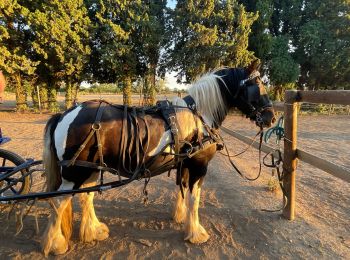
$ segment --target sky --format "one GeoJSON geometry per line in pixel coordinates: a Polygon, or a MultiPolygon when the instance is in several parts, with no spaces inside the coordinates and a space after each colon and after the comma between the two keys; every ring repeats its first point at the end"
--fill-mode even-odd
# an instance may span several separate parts
{"type": "Polygon", "coordinates": [[[176,2],[178,1],[174,0],[168,0],[167,2],[167,6],[171,8],[175,8],[176,2]]]}

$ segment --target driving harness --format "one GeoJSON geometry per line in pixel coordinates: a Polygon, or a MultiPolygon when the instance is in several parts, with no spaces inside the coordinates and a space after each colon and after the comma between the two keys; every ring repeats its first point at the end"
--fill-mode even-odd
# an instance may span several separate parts
{"type": "Polygon", "coordinates": [[[121,180],[120,169],[128,175],[128,180],[124,183],[128,183],[136,179],[145,178],[150,178],[151,174],[149,169],[159,156],[164,155],[173,155],[174,159],[151,172],[153,173],[160,173],[171,170],[176,168],[176,184],[180,186],[182,196],[184,196],[181,179],[183,161],[188,158],[192,157],[203,149],[206,143],[216,144],[218,150],[223,149],[223,144],[217,132],[206,124],[196,108],[195,102],[191,96],[186,96],[184,99],[188,107],[173,105],[170,101],[166,100],[158,101],[156,105],[148,108],[142,107],[131,107],[124,105],[117,105],[101,100],[92,100],[99,103],[94,123],[91,125],[91,129],[87,137],[70,160],[64,160],[57,162],[61,167],[80,166],[95,169],[100,172],[100,185],[103,185],[103,173],[106,171],[119,176],[119,182],[123,181],[121,180]],[[123,110],[122,134],[120,148],[120,154],[118,170],[107,166],[104,161],[103,150],[100,133],[101,127],[101,120],[104,110],[108,106],[112,106],[123,110]],[[173,142],[171,143],[173,152],[164,152],[169,145],[162,148],[160,152],[145,162],[146,155],[150,141],[150,132],[147,122],[144,117],[147,114],[156,114],[161,115],[171,133],[173,142]],[[199,117],[208,135],[204,136],[200,135],[197,127],[196,141],[193,143],[180,139],[176,114],[176,108],[186,109],[190,109],[193,114],[199,117]],[[98,162],[93,162],[78,160],[77,159],[88,143],[94,136],[96,137],[98,162]],[[146,130],[145,143],[141,138],[138,120],[143,120],[146,130]],[[136,164],[132,164],[130,160],[136,160],[136,164]],[[132,129],[128,132],[128,125],[132,129]],[[127,160],[130,166],[125,165],[127,160]]]}

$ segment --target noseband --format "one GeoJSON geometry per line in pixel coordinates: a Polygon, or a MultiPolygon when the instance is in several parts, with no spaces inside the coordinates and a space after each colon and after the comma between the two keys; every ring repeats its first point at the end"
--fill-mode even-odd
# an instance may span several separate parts
{"type": "Polygon", "coordinates": [[[267,110],[272,109],[272,104],[270,103],[260,108],[256,109],[254,109],[254,111],[248,116],[251,118],[255,116],[255,121],[258,126],[262,126],[264,122],[263,123],[262,113],[267,110]]]}

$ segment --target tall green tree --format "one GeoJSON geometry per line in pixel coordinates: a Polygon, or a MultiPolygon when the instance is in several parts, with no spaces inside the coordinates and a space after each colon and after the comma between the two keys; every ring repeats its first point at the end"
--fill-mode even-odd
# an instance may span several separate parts
{"type": "Polygon", "coordinates": [[[90,19],[87,14],[87,11],[83,4],[83,0],[72,1],[68,0],[53,0],[51,1],[41,1],[37,9],[30,14],[30,26],[33,31],[34,37],[32,45],[37,57],[40,61],[38,68],[38,73],[40,76],[41,80],[45,82],[48,89],[49,103],[49,110],[57,110],[56,96],[58,88],[64,81],[66,84],[66,107],[72,106],[72,97],[74,94],[74,86],[76,87],[81,80],[81,76],[85,65],[89,59],[90,49],[88,42],[89,36],[90,19]]]}
{"type": "Polygon", "coordinates": [[[101,82],[118,82],[123,84],[123,100],[125,104],[131,104],[131,97],[132,83],[140,73],[141,70],[145,70],[141,58],[138,54],[137,43],[140,36],[135,33],[141,30],[139,28],[146,18],[142,1],[138,0],[133,1],[119,0],[104,1],[100,0],[89,0],[85,2],[89,7],[90,16],[94,23],[94,30],[92,39],[90,44],[92,49],[91,61],[89,69],[94,78],[101,82]]]}
{"type": "Polygon", "coordinates": [[[278,36],[273,38],[272,48],[271,55],[270,59],[268,63],[270,80],[273,85],[273,90],[274,98],[279,101],[284,99],[283,94],[283,90],[294,88],[300,72],[299,65],[295,61],[292,56],[289,50],[289,38],[285,36],[278,36]]]}
{"type": "Polygon", "coordinates": [[[249,34],[251,30],[252,23],[257,19],[257,14],[246,12],[244,6],[233,0],[220,1],[216,0],[203,0],[199,1],[185,0],[177,1],[176,7],[172,15],[173,25],[173,43],[174,47],[170,54],[170,67],[179,73],[178,75],[179,79],[185,78],[185,81],[189,82],[199,75],[214,68],[221,66],[233,66],[235,67],[247,65],[254,57],[253,53],[247,49],[248,45],[249,34]]]}
{"type": "Polygon", "coordinates": [[[350,22],[349,13],[350,5],[349,1],[337,0],[322,0],[318,1],[304,0],[280,0],[274,2],[274,10],[270,30],[274,37],[282,35],[289,37],[290,42],[287,48],[294,51],[292,57],[300,66],[300,77],[298,83],[299,87],[307,87],[311,89],[321,89],[328,88],[332,89],[341,88],[349,88],[350,68],[349,58],[350,44],[350,22]]]}
{"type": "Polygon", "coordinates": [[[144,104],[155,105],[157,89],[156,78],[160,73],[156,73],[160,65],[160,61],[161,51],[165,46],[167,39],[165,34],[165,30],[167,15],[167,0],[155,0],[145,3],[143,6],[145,14],[143,21],[140,28],[140,32],[136,32],[138,37],[134,37],[137,41],[138,48],[140,55],[143,59],[144,63],[143,67],[145,68],[144,75],[141,70],[141,75],[144,79],[145,82],[143,91],[144,95],[144,104]]]}
{"type": "Polygon", "coordinates": [[[16,94],[17,108],[18,111],[27,110],[27,90],[24,83],[24,79],[34,74],[38,63],[32,60],[29,54],[31,49],[28,24],[27,20],[28,20],[29,11],[26,7],[22,5],[16,0],[1,0],[0,5],[0,70],[4,71],[6,76],[8,76],[9,86],[14,88],[16,94]]]}
{"type": "Polygon", "coordinates": [[[247,10],[247,11],[254,12],[258,13],[258,18],[252,26],[252,32],[249,39],[249,44],[248,49],[254,52],[254,55],[260,59],[264,65],[269,58],[271,50],[272,44],[272,40],[273,36],[270,31],[270,27],[272,22],[271,20],[274,9],[274,0],[258,0],[256,1],[243,1],[247,10]]]}
{"type": "Polygon", "coordinates": [[[301,64],[302,74],[300,83],[314,89],[325,89],[350,88],[350,61],[349,57],[350,51],[350,5],[349,1],[336,0],[332,1],[328,0],[320,1],[308,1],[305,7],[303,19],[299,26],[299,36],[296,42],[297,48],[297,61],[301,64]]]}

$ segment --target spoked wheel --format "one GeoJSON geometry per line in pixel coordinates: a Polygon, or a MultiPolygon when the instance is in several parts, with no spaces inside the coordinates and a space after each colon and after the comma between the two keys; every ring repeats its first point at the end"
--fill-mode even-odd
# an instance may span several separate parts
{"type": "MultiPolygon", "coordinates": [[[[0,196],[9,196],[14,195],[25,194],[29,192],[31,185],[31,176],[27,174],[29,169],[23,169],[0,181],[0,192],[2,189],[0,196]]],[[[0,178],[6,174],[11,172],[15,167],[20,165],[26,162],[22,157],[8,150],[0,149],[0,178]]]]}

